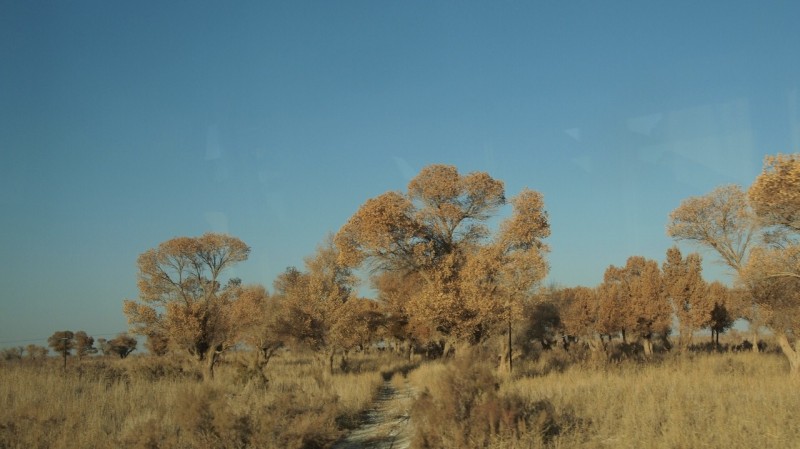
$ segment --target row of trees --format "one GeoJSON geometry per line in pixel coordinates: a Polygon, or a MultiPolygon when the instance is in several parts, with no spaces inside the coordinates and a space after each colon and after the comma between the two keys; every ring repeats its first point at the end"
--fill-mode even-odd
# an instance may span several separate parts
{"type": "Polygon", "coordinates": [[[49,350],[45,347],[33,344],[25,346],[12,347],[3,349],[0,353],[0,360],[8,361],[24,359],[24,358],[32,360],[41,360],[47,357],[49,350]]]}
{"type": "Polygon", "coordinates": [[[679,322],[680,336],[679,344],[683,349],[689,344],[696,329],[705,328],[710,330],[715,341],[739,317],[750,322],[754,343],[758,341],[758,329],[765,326],[772,331],[788,360],[793,377],[800,375],[800,342],[797,338],[800,322],[800,189],[800,155],[777,155],[766,158],[762,172],[747,191],[736,185],[722,186],[705,195],[686,199],[670,215],[666,233],[677,240],[689,241],[713,252],[734,274],[735,288],[731,289],[718,282],[709,284],[702,280],[701,257],[694,252],[684,259],[677,247],[669,250],[659,276],[657,263],[637,256],[631,257],[624,267],[608,267],[602,285],[594,289],[582,287],[564,290],[562,318],[566,332],[587,337],[621,335],[624,340],[629,332],[642,342],[645,353],[652,352],[652,336],[667,336],[672,328],[673,316],[679,322]]]}
{"type": "MultiPolygon", "coordinates": [[[[73,350],[79,359],[101,351],[105,355],[116,355],[123,359],[136,349],[137,345],[137,340],[133,337],[125,333],[118,334],[115,338],[109,340],[102,338],[97,339],[97,343],[98,347],[95,347],[95,339],[84,331],[57,331],[48,338],[48,344],[51,349],[58,354],[64,357],[71,356],[73,350]]],[[[46,355],[47,349],[42,348],[46,355]]]]}
{"type": "Polygon", "coordinates": [[[435,165],[426,168],[410,182],[406,193],[389,192],[367,201],[339,231],[306,260],[303,271],[291,267],[276,280],[272,297],[261,286],[244,286],[235,278],[222,285],[221,274],[229,267],[246,259],[250,250],[242,241],[226,235],[208,234],[195,238],[181,237],[170,240],[138,257],[140,299],[125,301],[124,309],[134,332],[151,338],[162,338],[194,355],[199,362],[205,362],[207,376],[211,377],[219,354],[241,342],[257,348],[263,365],[278,346],[289,342],[327,353],[332,368],[334,354],[370,343],[379,335],[405,341],[408,348],[425,345],[446,353],[461,345],[480,344],[505,327],[520,310],[522,302],[547,272],[544,239],[550,232],[541,194],[526,189],[510,201],[514,211],[493,234],[487,223],[507,203],[503,183],[484,173],[459,174],[454,166],[435,165]],[[354,269],[367,267],[379,296],[377,301],[356,297],[354,269]]]}
{"type": "MultiPolygon", "coordinates": [[[[489,338],[507,335],[504,361],[511,367],[512,327],[529,313],[544,312],[530,303],[548,268],[545,257],[548,249],[543,241],[551,232],[541,193],[526,189],[507,201],[503,183],[484,173],[460,174],[453,166],[435,165],[424,168],[409,184],[406,192],[389,192],[369,200],[298,269],[291,266],[274,281],[272,295],[261,285],[243,285],[239,279],[222,280],[224,271],[247,258],[251,249],[237,238],[216,234],[172,239],[142,254],[138,260],[139,300],[125,300],[124,308],[133,332],[147,337],[150,351],[162,355],[168,348],[185,350],[205,365],[210,378],[219,354],[241,343],[255,349],[254,363],[262,368],[277,349],[286,344],[308,347],[325,355],[332,370],[334,355],[381,340],[402,342],[409,351],[419,348],[445,355],[464,346],[484,344],[489,338]],[[377,298],[367,299],[357,296],[355,269],[367,269],[377,298]],[[513,210],[493,231],[488,224],[507,203],[513,210]]],[[[676,315],[681,327],[680,347],[689,345],[694,329],[709,328],[716,338],[739,316],[772,327],[789,359],[798,353],[790,343],[797,320],[798,234],[800,163],[795,155],[768,158],[764,170],[747,194],[738,187],[723,187],[704,197],[686,199],[671,215],[667,232],[677,239],[694,241],[713,249],[737,272],[738,288],[735,292],[720,284],[703,281],[699,254],[684,257],[677,248],[670,249],[662,265],[635,255],[622,267],[608,267],[602,284],[594,289],[582,287],[564,290],[558,310],[565,333],[581,337],[600,348],[614,335],[640,341],[646,354],[652,352],[654,338],[667,336],[676,315]]]]}
{"type": "MultiPolygon", "coordinates": [[[[122,332],[112,339],[99,338],[95,341],[94,337],[90,336],[84,331],[55,331],[48,339],[48,347],[59,355],[65,358],[74,354],[80,359],[90,355],[97,354],[99,350],[104,355],[113,355],[124,358],[136,349],[138,342],[134,337],[122,332]]],[[[49,348],[33,344],[5,349],[0,354],[0,360],[18,360],[23,359],[40,360],[46,358],[49,352],[49,348]]]]}
{"type": "Polygon", "coordinates": [[[765,160],[763,170],[746,192],[737,186],[722,186],[704,196],[686,199],[670,216],[668,234],[677,239],[691,241],[714,251],[734,272],[736,284],[746,292],[748,303],[741,316],[749,320],[754,333],[762,326],[767,326],[775,333],[777,340],[790,363],[791,371],[795,377],[800,375],[800,348],[797,336],[800,324],[800,154],[768,156],[765,160]]]}
{"type": "Polygon", "coordinates": [[[579,287],[561,289],[554,292],[562,330],[567,335],[581,338],[594,349],[604,349],[613,336],[620,336],[623,342],[634,341],[641,343],[645,355],[652,355],[654,338],[660,338],[666,348],[672,346],[667,339],[677,318],[680,331],[679,347],[684,350],[689,346],[696,331],[704,328],[712,331],[712,340],[719,344],[719,334],[730,328],[740,314],[740,295],[719,282],[707,283],[702,277],[701,257],[695,252],[684,258],[676,246],[667,251],[666,258],[660,268],[657,262],[640,256],[631,256],[623,267],[611,266],[606,270],[603,283],[595,288],[579,287]]]}

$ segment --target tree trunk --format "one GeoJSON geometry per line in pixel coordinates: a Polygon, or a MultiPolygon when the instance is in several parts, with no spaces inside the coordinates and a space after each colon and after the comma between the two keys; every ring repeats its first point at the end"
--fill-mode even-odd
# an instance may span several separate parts
{"type": "Polygon", "coordinates": [[[512,342],[512,328],[511,321],[509,318],[508,325],[508,349],[507,353],[508,363],[508,369],[509,373],[512,373],[513,365],[512,342]]]}
{"type": "Polygon", "coordinates": [[[206,361],[206,368],[204,374],[204,380],[209,381],[213,379],[214,375],[214,369],[217,359],[219,353],[214,349],[210,349],[205,357],[206,361]]]}
{"type": "Polygon", "coordinates": [[[449,354],[453,348],[452,344],[449,339],[444,341],[443,346],[442,357],[443,359],[448,358],[449,354]]]}
{"type": "Polygon", "coordinates": [[[758,339],[759,337],[758,330],[757,326],[754,326],[754,328],[752,331],[753,342],[751,343],[753,344],[752,348],[752,352],[757,353],[761,352],[760,351],[758,345],[758,339]]]}
{"type": "Polygon", "coordinates": [[[687,326],[683,326],[680,331],[679,347],[682,352],[684,352],[690,348],[692,344],[694,331],[687,326]]]}
{"type": "Polygon", "coordinates": [[[606,348],[606,344],[603,338],[602,333],[597,341],[592,338],[588,338],[587,340],[589,347],[592,352],[605,352],[606,348]]]}
{"type": "Polygon", "coordinates": [[[349,350],[343,350],[342,353],[340,365],[340,371],[344,373],[349,372],[349,350]]]}
{"type": "Polygon", "coordinates": [[[268,364],[272,357],[274,355],[278,348],[274,346],[270,346],[268,347],[264,347],[261,351],[263,359],[263,362],[261,362],[261,368],[266,367],[267,363],[268,364]]]}
{"type": "Polygon", "coordinates": [[[671,351],[673,347],[672,343],[671,343],[667,334],[663,333],[664,334],[660,334],[660,339],[662,343],[663,348],[667,351],[671,351]]]}
{"type": "Polygon", "coordinates": [[[591,337],[587,337],[587,342],[589,346],[591,353],[590,352],[591,361],[598,364],[603,365],[607,362],[609,358],[608,347],[606,342],[604,339],[602,334],[599,334],[599,338],[595,339],[591,337]]]}
{"type": "Polygon", "coordinates": [[[786,335],[782,333],[778,335],[777,339],[783,353],[788,359],[790,367],[790,375],[794,378],[800,377],[800,340],[796,341],[794,349],[790,344],[786,335]]]}
{"type": "Polygon", "coordinates": [[[642,340],[644,352],[646,357],[650,358],[653,354],[653,346],[652,341],[650,337],[646,337],[642,340]]]}
{"type": "Polygon", "coordinates": [[[336,353],[335,349],[331,349],[329,350],[328,359],[328,370],[329,374],[333,374],[334,370],[334,363],[335,353],[336,353]]]}
{"type": "Polygon", "coordinates": [[[256,352],[256,356],[254,359],[254,368],[258,368],[263,374],[263,371],[266,367],[271,359],[275,354],[282,346],[282,344],[271,344],[260,347],[260,351],[256,352]]]}

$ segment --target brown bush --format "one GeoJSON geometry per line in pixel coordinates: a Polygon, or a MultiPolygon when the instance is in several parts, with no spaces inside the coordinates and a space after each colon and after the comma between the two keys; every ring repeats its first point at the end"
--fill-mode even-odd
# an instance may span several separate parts
{"type": "Polygon", "coordinates": [[[414,445],[420,448],[470,448],[487,447],[503,441],[535,441],[546,443],[560,431],[559,418],[548,400],[530,400],[511,393],[499,393],[500,380],[496,377],[492,366],[479,361],[472,355],[455,360],[430,377],[427,387],[421,393],[412,410],[416,431],[414,445]]]}

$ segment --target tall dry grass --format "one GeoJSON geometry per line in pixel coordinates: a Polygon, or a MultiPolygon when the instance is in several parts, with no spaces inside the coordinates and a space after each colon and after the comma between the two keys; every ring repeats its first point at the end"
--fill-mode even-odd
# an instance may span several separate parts
{"type": "MultiPolygon", "coordinates": [[[[800,442],[800,386],[789,381],[785,359],[776,354],[695,354],[647,362],[629,361],[597,364],[589,359],[575,360],[565,353],[549,352],[534,360],[517,362],[513,375],[499,374],[486,355],[477,353],[442,362],[427,362],[407,375],[418,394],[412,413],[415,448],[726,448],[792,448],[800,442]]],[[[323,362],[310,354],[283,354],[269,363],[266,384],[246,369],[248,361],[229,357],[218,369],[214,381],[204,382],[197,366],[189,361],[140,357],[119,360],[98,358],[71,364],[65,376],[56,362],[40,363],[12,362],[0,366],[0,448],[327,448],[358,422],[359,413],[370,406],[386,372],[400,369],[403,361],[388,354],[350,357],[349,365],[353,372],[328,374],[323,362]]]]}
{"type": "Polygon", "coordinates": [[[386,355],[351,358],[357,372],[327,374],[323,364],[312,356],[300,354],[275,357],[267,369],[268,383],[247,373],[245,360],[230,358],[217,369],[215,379],[204,383],[196,366],[187,361],[141,357],[132,357],[124,360],[94,359],[71,365],[65,375],[57,363],[5,363],[0,369],[0,448],[265,448],[322,448],[331,445],[356,420],[356,416],[370,404],[382,380],[381,372],[401,363],[386,355]]]}
{"type": "Polygon", "coordinates": [[[723,448],[727,449],[800,447],[800,387],[788,378],[786,361],[778,354],[706,354],[671,358],[651,363],[631,362],[614,363],[598,368],[580,364],[565,365],[563,355],[554,354],[519,367],[520,376],[496,375],[492,368],[478,359],[468,357],[446,364],[428,364],[411,374],[410,379],[422,393],[414,410],[414,420],[417,427],[416,448],[463,448],[478,447],[497,448],[723,448]]]}

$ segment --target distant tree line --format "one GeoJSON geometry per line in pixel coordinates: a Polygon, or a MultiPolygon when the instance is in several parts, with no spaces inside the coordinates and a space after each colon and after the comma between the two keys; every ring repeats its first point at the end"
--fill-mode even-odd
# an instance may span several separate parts
{"type": "Polygon", "coordinates": [[[77,356],[79,360],[83,358],[100,352],[104,355],[113,355],[123,359],[137,348],[137,340],[126,333],[121,333],[111,340],[89,336],[85,331],[56,331],[48,339],[48,347],[31,344],[24,347],[22,346],[4,349],[0,355],[3,360],[18,360],[22,359],[41,360],[47,357],[50,350],[62,357],[77,356]]]}

